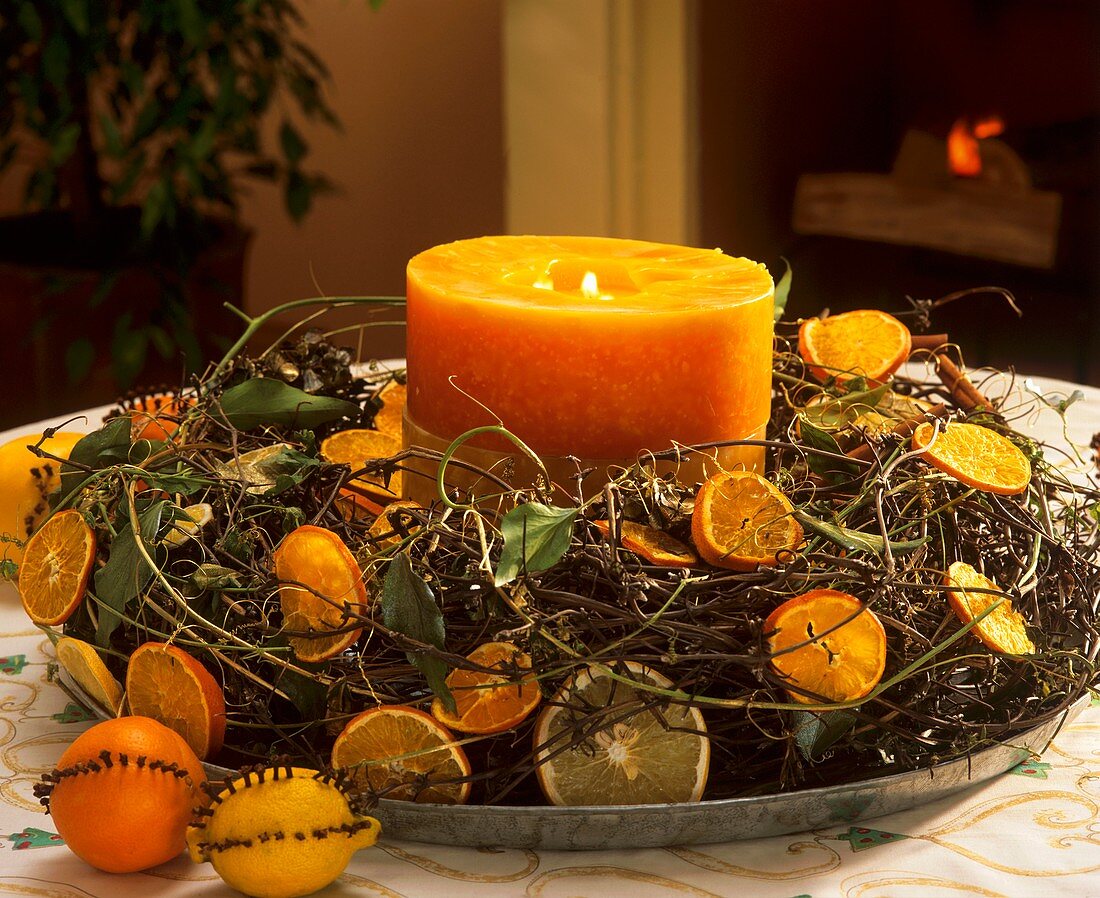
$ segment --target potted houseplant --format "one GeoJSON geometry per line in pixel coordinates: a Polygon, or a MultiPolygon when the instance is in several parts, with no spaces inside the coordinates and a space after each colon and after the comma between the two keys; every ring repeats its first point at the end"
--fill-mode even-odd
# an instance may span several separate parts
{"type": "Polygon", "coordinates": [[[327,181],[303,167],[309,150],[293,119],[338,123],[323,94],[328,70],[301,38],[301,18],[290,0],[175,0],[163,3],[140,0],[6,0],[0,7],[0,85],[0,177],[25,178],[22,213],[0,219],[0,307],[6,311],[9,339],[3,359],[7,383],[21,383],[22,397],[0,414],[0,425],[60,410],[57,395],[71,408],[114,397],[135,383],[179,382],[238,328],[222,303],[240,300],[248,235],[236,220],[237,204],[247,177],[280,183],[289,215],[300,220],[327,181]],[[273,129],[263,125],[277,105],[282,116],[273,129]]]}

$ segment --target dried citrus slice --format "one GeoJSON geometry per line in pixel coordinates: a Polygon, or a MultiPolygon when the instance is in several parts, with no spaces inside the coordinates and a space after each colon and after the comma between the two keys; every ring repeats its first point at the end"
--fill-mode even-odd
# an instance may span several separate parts
{"type": "Polygon", "coordinates": [[[973,631],[984,644],[993,651],[1014,655],[1028,655],[1036,653],[1036,647],[1027,634],[1024,617],[1013,607],[1012,602],[995,582],[977,571],[970,565],[963,562],[954,562],[949,568],[944,583],[949,588],[948,600],[957,617],[965,624],[970,622],[997,601],[1003,599],[1002,603],[974,626],[973,631]],[[970,591],[974,589],[992,590],[999,594],[970,591]]]}
{"type": "Polygon", "coordinates": [[[889,314],[876,310],[859,310],[820,318],[810,318],[803,321],[799,331],[799,351],[815,377],[823,381],[831,377],[841,381],[860,376],[877,383],[887,379],[908,357],[911,350],[911,334],[903,323],[889,314]]]}
{"type": "Polygon", "coordinates": [[[145,642],[131,653],[126,675],[126,701],[131,714],[153,718],[178,733],[188,744],[200,759],[206,759],[216,754],[222,746],[226,724],[226,711],[222,691],[213,676],[200,662],[178,646],[156,642],[145,642]]]}
{"type": "MultiPolygon", "coordinates": [[[[363,429],[351,429],[333,433],[321,443],[320,454],[325,460],[334,464],[346,464],[354,471],[359,470],[367,461],[392,456],[400,452],[402,447],[400,438],[380,431],[363,429]]],[[[387,486],[384,482],[384,478],[379,474],[362,475],[353,481],[354,485],[384,499],[392,499],[400,497],[402,486],[402,474],[398,470],[390,478],[387,486]]]]}
{"type": "MultiPolygon", "coordinates": [[[[659,529],[629,521],[620,521],[620,542],[624,548],[638,555],[655,566],[684,567],[699,563],[698,557],[690,547],[659,529]]],[[[605,520],[597,520],[592,523],[607,537],[610,532],[609,522],[605,520]]]]}
{"type": "Polygon", "coordinates": [[[201,529],[213,520],[213,507],[208,503],[197,503],[181,509],[186,518],[178,518],[173,521],[167,534],[161,539],[161,544],[167,547],[178,547],[184,545],[191,539],[196,538],[201,529]]]}
{"type": "Polygon", "coordinates": [[[158,395],[141,398],[135,401],[130,412],[132,440],[168,441],[178,429],[183,416],[192,403],[184,398],[172,395],[158,395]]]}
{"type": "Polygon", "coordinates": [[[23,544],[34,532],[50,511],[48,495],[60,485],[60,464],[53,459],[39,457],[26,447],[35,445],[42,439],[41,449],[56,457],[67,459],[74,447],[86,434],[68,432],[59,432],[45,440],[42,433],[31,433],[16,437],[0,446],[0,537],[5,538],[0,554],[18,563],[23,557],[23,544]]]}
{"type": "Polygon", "coordinates": [[[531,669],[531,658],[507,641],[482,644],[466,657],[471,663],[500,673],[455,668],[445,680],[455,700],[457,711],[453,714],[447,711],[440,699],[434,699],[431,710],[434,717],[449,728],[463,732],[482,734],[497,733],[517,726],[534,710],[541,700],[541,690],[533,677],[524,677],[518,671],[531,669]]]}
{"type": "Polygon", "coordinates": [[[31,620],[40,625],[57,625],[68,619],[84,597],[96,550],[95,535],[78,510],[70,509],[54,514],[30,539],[26,545],[19,571],[18,586],[23,606],[31,620]]]}
{"type": "MultiPolygon", "coordinates": [[[[852,595],[831,589],[816,589],[783,602],[766,619],[765,626],[773,656],[771,665],[791,686],[836,702],[854,700],[866,696],[880,681],[885,667],[886,653],[885,631],[878,617],[852,595]]],[[[793,689],[787,689],[793,701],[813,704],[821,701],[793,689]]]]}
{"type": "Polygon", "coordinates": [[[368,531],[368,535],[374,542],[379,552],[399,543],[420,529],[420,525],[411,515],[407,514],[407,510],[424,508],[419,503],[412,501],[392,502],[385,507],[372,524],[368,531]]]}
{"type": "Polygon", "coordinates": [[[63,635],[55,646],[58,662],[89,698],[111,714],[118,716],[122,705],[123,691],[122,686],[110,673],[94,647],[85,641],[63,635]]]}
{"type": "Polygon", "coordinates": [[[705,481],[696,496],[691,528],[693,541],[700,555],[712,565],[748,572],[761,565],[776,565],[779,553],[794,551],[802,542],[803,530],[793,516],[793,507],[785,495],[766,479],[750,471],[717,472],[705,481]]]}
{"type": "Polygon", "coordinates": [[[471,776],[471,768],[466,755],[450,731],[425,712],[405,706],[390,705],[365,711],[350,721],[337,738],[332,751],[332,766],[350,768],[358,787],[388,799],[445,804],[465,804],[472,788],[469,782],[458,782],[471,776]]]}
{"type": "Polygon", "coordinates": [[[377,411],[373,422],[376,430],[401,440],[403,431],[403,413],[406,400],[407,390],[406,385],[392,380],[380,393],[379,397],[384,405],[377,411]]]}
{"type": "Polygon", "coordinates": [[[933,440],[934,429],[931,423],[922,424],[913,432],[912,445],[914,450],[923,450],[922,457],[935,467],[969,486],[985,491],[1005,495],[1013,495],[1025,492],[1032,476],[1030,462],[1020,449],[1005,437],[990,428],[962,422],[945,424],[933,440]]]}
{"type": "Polygon", "coordinates": [[[344,607],[350,605],[353,611],[364,612],[369,598],[359,566],[343,541],[334,532],[312,525],[302,525],[286,536],[274,554],[275,575],[284,583],[279,589],[285,629],[311,635],[289,635],[288,640],[296,656],[305,661],[323,661],[347,649],[360,637],[361,627],[344,632],[349,625],[344,607]]]}
{"type": "MultiPolygon", "coordinates": [[[[710,743],[702,714],[697,707],[669,702],[653,709],[654,694],[611,677],[604,667],[590,666],[569,680],[539,715],[534,732],[536,771],[539,784],[546,798],[555,805],[625,805],[700,801],[709,773],[710,743]],[[593,714],[601,711],[609,724],[594,731],[593,714]],[[646,705],[630,714],[630,706],[646,705]]],[[[634,662],[626,662],[628,679],[660,689],[672,689],[674,684],[658,672],[634,662]]]]}

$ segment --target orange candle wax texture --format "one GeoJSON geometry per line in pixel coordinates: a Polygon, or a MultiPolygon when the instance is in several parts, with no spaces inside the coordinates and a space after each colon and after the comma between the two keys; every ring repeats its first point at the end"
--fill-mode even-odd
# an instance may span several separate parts
{"type": "MultiPolygon", "coordinates": [[[[542,456],[574,455],[587,459],[633,459],[639,451],[668,449],[672,445],[762,437],[770,407],[774,283],[763,265],[714,250],[608,238],[504,236],[457,241],[428,250],[411,259],[407,272],[408,419],[415,427],[449,440],[474,427],[500,421],[542,456]]],[[[514,452],[512,444],[488,440],[480,445],[514,452]]]]}

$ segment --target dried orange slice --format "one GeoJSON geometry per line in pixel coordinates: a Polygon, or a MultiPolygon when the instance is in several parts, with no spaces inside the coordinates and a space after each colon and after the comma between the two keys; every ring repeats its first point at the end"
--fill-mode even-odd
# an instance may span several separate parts
{"type": "Polygon", "coordinates": [[[433,700],[431,712],[436,719],[451,729],[469,733],[487,734],[500,732],[518,726],[537,706],[542,698],[539,686],[533,677],[524,677],[518,671],[531,669],[531,658],[509,642],[492,642],[481,645],[466,657],[471,663],[500,673],[455,668],[445,680],[456,702],[457,714],[448,712],[439,698],[433,700]]]}
{"type": "Polygon", "coordinates": [[[349,625],[344,606],[359,614],[365,612],[369,597],[358,563],[338,535],[328,530],[311,525],[302,525],[286,536],[274,554],[275,575],[284,583],[279,589],[285,628],[289,631],[300,631],[310,635],[289,635],[288,640],[296,656],[304,661],[318,662],[333,657],[354,644],[361,634],[361,627],[342,632],[349,625]]]}
{"type": "Polygon", "coordinates": [[[931,423],[922,424],[913,432],[912,445],[914,450],[923,450],[922,457],[935,467],[969,486],[985,491],[1005,495],[1015,495],[1026,491],[1031,479],[1031,466],[1028,459],[1019,448],[1005,437],[990,428],[962,422],[952,422],[945,425],[933,439],[934,429],[931,423]]]}
{"type": "MultiPolygon", "coordinates": [[[[839,702],[859,699],[871,692],[881,679],[885,667],[886,653],[885,631],[878,617],[852,595],[832,589],[816,589],[786,601],[771,613],[765,623],[774,670],[793,687],[822,696],[823,700],[839,702]]],[[[793,689],[787,691],[795,702],[813,704],[821,701],[793,689]]]]}
{"type": "Polygon", "coordinates": [[[465,804],[469,797],[472,784],[459,781],[470,777],[471,767],[465,754],[450,731],[425,712],[405,706],[391,705],[367,710],[351,720],[337,738],[332,751],[332,766],[350,768],[357,786],[387,799],[446,804],[465,804]]]}
{"type": "MultiPolygon", "coordinates": [[[[654,565],[673,567],[681,567],[690,566],[699,562],[698,557],[690,547],[659,529],[629,521],[620,521],[620,542],[623,547],[654,565]]],[[[609,521],[597,520],[592,523],[608,538],[610,532],[609,521]]]]}
{"type": "Polygon", "coordinates": [[[118,716],[122,705],[123,693],[122,686],[110,673],[94,647],[85,641],[63,635],[55,646],[58,663],[66,671],[89,698],[114,716],[118,716]]]}
{"type": "Polygon", "coordinates": [[[717,472],[705,482],[696,496],[691,528],[693,541],[700,555],[710,564],[740,571],[753,571],[760,565],[775,565],[780,553],[794,551],[802,542],[803,530],[793,516],[793,507],[785,495],[766,479],[750,471],[717,472]]]}
{"type": "Polygon", "coordinates": [[[95,535],[78,510],[70,509],[54,514],[30,539],[25,547],[19,571],[18,586],[24,609],[34,623],[51,626],[62,623],[70,617],[84,597],[96,550],[95,535]]]}
{"type": "Polygon", "coordinates": [[[901,321],[886,313],[876,310],[859,310],[820,318],[810,318],[803,321],[799,331],[799,352],[815,377],[823,381],[831,377],[841,381],[860,376],[878,384],[890,376],[909,356],[912,344],[910,331],[901,321]]]}
{"type": "MultiPolygon", "coordinates": [[[[534,733],[536,774],[543,793],[553,805],[626,805],[700,801],[709,774],[710,744],[702,714],[696,706],[668,703],[653,709],[654,694],[610,677],[604,667],[590,666],[571,679],[539,714],[534,733]],[[608,725],[593,732],[593,711],[604,709],[608,725]],[[646,706],[630,714],[630,706],[646,706]]],[[[625,662],[627,678],[660,689],[673,689],[673,684],[660,673],[634,662],[625,662]]]]}
{"type": "Polygon", "coordinates": [[[406,400],[407,390],[406,385],[392,380],[380,393],[379,397],[383,402],[383,406],[377,411],[373,422],[376,430],[401,440],[403,432],[403,413],[406,400]]]}
{"type": "MultiPolygon", "coordinates": [[[[354,471],[362,468],[367,461],[393,456],[402,450],[401,438],[380,431],[363,429],[349,429],[332,434],[323,441],[320,448],[320,454],[327,461],[334,464],[346,464],[354,471]]],[[[384,483],[383,476],[374,474],[360,476],[351,482],[356,486],[382,498],[391,500],[399,497],[402,489],[402,473],[398,470],[390,478],[388,486],[384,483]]]]}
{"type": "Polygon", "coordinates": [[[424,508],[419,503],[412,501],[392,502],[385,507],[372,524],[368,531],[368,536],[373,540],[379,552],[399,543],[419,530],[421,526],[412,517],[403,511],[424,508]]]}
{"type": "Polygon", "coordinates": [[[168,441],[178,429],[183,418],[191,404],[190,400],[172,395],[160,395],[141,398],[134,402],[130,412],[132,440],[168,441]]]}
{"type": "Polygon", "coordinates": [[[226,724],[226,711],[222,691],[213,676],[200,662],[178,646],[156,642],[146,642],[134,650],[130,658],[126,675],[126,701],[131,714],[153,718],[176,732],[184,739],[200,759],[212,758],[222,746],[226,724]]]}
{"type": "Polygon", "coordinates": [[[948,589],[948,600],[958,619],[966,625],[997,601],[1003,598],[1003,602],[973,627],[973,631],[984,645],[993,651],[1014,655],[1028,655],[1036,653],[1036,647],[1027,634],[1025,618],[1013,607],[1012,602],[995,582],[977,571],[970,565],[963,562],[954,562],[949,568],[944,581],[948,589]],[[973,589],[995,590],[997,594],[970,591],[973,589]]]}

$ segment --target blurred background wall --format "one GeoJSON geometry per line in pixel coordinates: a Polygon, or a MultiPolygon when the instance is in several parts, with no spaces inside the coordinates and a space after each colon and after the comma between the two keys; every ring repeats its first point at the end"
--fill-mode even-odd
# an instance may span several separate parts
{"type": "MultiPolygon", "coordinates": [[[[693,243],[751,256],[780,271],[785,256],[796,270],[790,310],[797,315],[864,305],[904,309],[906,294],[927,297],[993,281],[1016,291],[1027,314],[1023,325],[988,299],[968,305],[944,323],[977,363],[1017,363],[1025,370],[1100,383],[1100,53],[1100,5],[1087,0],[934,0],[826,0],[770,0],[388,0],[374,11],[365,0],[306,0],[299,5],[308,23],[307,39],[333,73],[327,93],[344,129],[302,126],[311,166],[337,183],[339,193],[317,197],[302,225],[290,222],[278,189],[250,183],[241,216],[254,233],[246,270],[244,307],[254,313],[306,295],[403,294],[405,262],[417,252],[438,243],[489,233],[568,231],[693,243]],[[1008,124],[1003,140],[1020,158],[1034,187],[1063,196],[1057,262],[1047,270],[880,242],[800,232],[792,225],[797,185],[806,173],[889,172],[908,132],[919,129],[942,141],[956,117],[999,112],[1008,124]]],[[[17,212],[20,178],[17,170],[0,179],[0,215],[17,212]]],[[[374,355],[400,354],[401,330],[373,331],[374,355]]],[[[7,398],[6,422],[28,418],[18,395],[7,398]]],[[[361,312],[343,311],[330,322],[361,321],[361,312]]],[[[72,398],[56,389],[57,412],[72,398]]]]}

